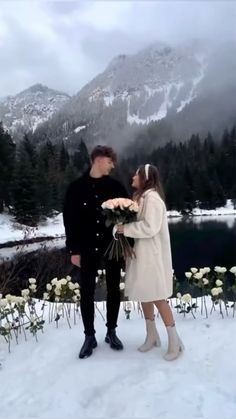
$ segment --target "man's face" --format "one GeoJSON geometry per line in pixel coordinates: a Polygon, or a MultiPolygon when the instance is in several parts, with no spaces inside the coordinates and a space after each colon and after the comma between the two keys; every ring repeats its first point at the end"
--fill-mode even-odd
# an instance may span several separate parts
{"type": "Polygon", "coordinates": [[[113,160],[111,158],[107,157],[98,157],[97,160],[98,166],[99,164],[99,169],[102,175],[109,175],[111,171],[115,166],[113,160]]]}

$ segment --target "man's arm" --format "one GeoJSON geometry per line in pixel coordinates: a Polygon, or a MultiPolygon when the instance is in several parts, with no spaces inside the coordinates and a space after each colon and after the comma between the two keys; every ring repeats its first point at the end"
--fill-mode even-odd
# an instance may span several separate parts
{"type": "Polygon", "coordinates": [[[79,229],[80,231],[80,217],[78,205],[78,200],[79,194],[76,188],[75,183],[72,183],[68,188],[65,199],[64,203],[63,214],[63,219],[65,228],[66,238],[66,246],[71,255],[71,262],[75,265],[80,267],[80,259],[81,247],[79,229]]]}

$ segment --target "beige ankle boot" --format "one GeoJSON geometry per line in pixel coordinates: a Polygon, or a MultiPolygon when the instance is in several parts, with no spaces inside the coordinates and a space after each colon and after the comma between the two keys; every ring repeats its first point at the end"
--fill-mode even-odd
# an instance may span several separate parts
{"type": "Polygon", "coordinates": [[[183,352],[184,348],[184,346],[182,342],[177,333],[176,328],[175,326],[167,326],[166,329],[167,329],[168,337],[168,348],[167,352],[164,357],[165,360],[170,361],[175,359],[183,352]]]}
{"type": "Polygon", "coordinates": [[[146,338],[144,344],[139,347],[138,350],[141,352],[146,352],[153,348],[155,346],[160,347],[161,345],[161,343],[159,335],[156,328],[155,320],[148,320],[147,318],[146,323],[146,331],[147,333],[146,338]]]}

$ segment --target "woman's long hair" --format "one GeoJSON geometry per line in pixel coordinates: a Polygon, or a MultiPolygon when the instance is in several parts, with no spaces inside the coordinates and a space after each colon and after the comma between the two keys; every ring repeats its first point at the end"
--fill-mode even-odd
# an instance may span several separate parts
{"type": "Polygon", "coordinates": [[[139,189],[135,192],[134,197],[138,202],[140,198],[145,191],[149,189],[152,189],[158,192],[158,193],[164,202],[165,200],[165,196],[163,188],[161,182],[159,172],[156,166],[152,165],[149,165],[148,170],[148,179],[147,179],[145,171],[145,165],[141,165],[138,169],[137,172],[140,181],[140,185],[139,189]]]}

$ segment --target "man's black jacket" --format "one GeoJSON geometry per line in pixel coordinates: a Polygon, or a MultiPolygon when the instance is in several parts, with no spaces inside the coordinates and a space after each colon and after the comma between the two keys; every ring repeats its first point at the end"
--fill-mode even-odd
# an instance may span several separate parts
{"type": "Polygon", "coordinates": [[[104,176],[100,178],[92,178],[87,171],[82,177],[74,181],[68,188],[66,195],[63,212],[63,216],[66,235],[66,244],[67,248],[71,254],[85,254],[92,251],[100,253],[104,253],[112,238],[112,228],[105,227],[105,219],[102,213],[101,205],[105,200],[121,197],[127,198],[128,194],[122,184],[109,176],[104,176]]]}

